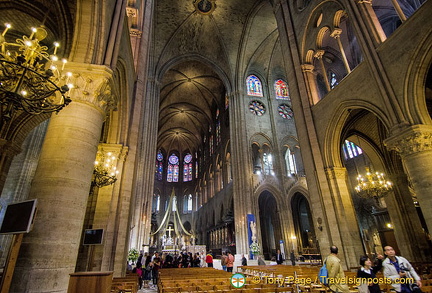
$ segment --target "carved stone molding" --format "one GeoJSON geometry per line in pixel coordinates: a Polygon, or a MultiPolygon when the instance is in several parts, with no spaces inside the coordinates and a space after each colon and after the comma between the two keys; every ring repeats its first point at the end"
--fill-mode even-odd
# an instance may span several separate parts
{"type": "Polygon", "coordinates": [[[137,17],[138,13],[138,10],[135,8],[131,7],[127,7],[126,10],[128,18],[129,17],[137,17]]]}
{"type": "Polygon", "coordinates": [[[404,156],[420,152],[427,151],[432,151],[432,126],[426,125],[414,125],[389,138],[384,141],[385,146],[390,150],[394,150],[398,152],[401,156],[404,156]]]}
{"type": "Polygon", "coordinates": [[[142,31],[141,31],[137,29],[131,28],[129,34],[130,32],[130,36],[136,37],[140,37],[142,35],[142,31]]]}
{"type": "Polygon", "coordinates": [[[118,101],[118,95],[113,80],[113,74],[112,70],[105,66],[73,63],[68,63],[68,70],[73,73],[68,82],[73,84],[73,87],[70,91],[70,96],[73,102],[80,102],[87,103],[92,105],[105,114],[105,113],[116,108],[118,101]]]}

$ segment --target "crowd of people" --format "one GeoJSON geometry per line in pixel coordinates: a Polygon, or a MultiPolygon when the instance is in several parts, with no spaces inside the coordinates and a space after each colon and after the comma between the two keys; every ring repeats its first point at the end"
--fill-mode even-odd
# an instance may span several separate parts
{"type": "MultiPolygon", "coordinates": [[[[383,255],[377,254],[374,262],[367,256],[361,256],[359,261],[360,267],[357,273],[357,278],[365,281],[358,288],[360,293],[381,293],[379,282],[376,274],[383,269],[383,273],[384,277],[392,281],[393,290],[399,293],[421,293],[421,279],[407,259],[397,255],[392,246],[384,246],[384,252],[386,259],[383,255]],[[405,278],[410,278],[413,282],[401,282],[405,278]]],[[[197,253],[185,252],[174,254],[165,253],[160,256],[158,252],[154,252],[152,256],[148,253],[140,254],[133,272],[139,276],[139,288],[155,287],[157,283],[158,271],[161,268],[213,267],[214,258],[211,250],[205,255],[197,253]]],[[[340,293],[349,293],[350,291],[347,283],[334,280],[346,280],[344,271],[340,260],[338,256],[338,249],[335,245],[330,248],[330,253],[324,260],[328,273],[329,287],[333,292],[340,293]]],[[[235,257],[230,251],[223,251],[221,257],[221,265],[222,269],[228,272],[233,272],[235,257]]],[[[282,264],[285,260],[279,250],[270,264],[282,264]]],[[[247,258],[242,254],[241,263],[242,267],[247,265],[247,258]]],[[[261,257],[258,257],[258,265],[264,265],[266,264],[261,257]]],[[[293,265],[295,265],[292,255],[290,257],[293,265]]]]}
{"type": "Polygon", "coordinates": [[[139,255],[136,265],[133,269],[132,272],[137,274],[139,277],[139,288],[151,288],[156,286],[157,282],[158,274],[158,270],[161,268],[179,268],[200,267],[205,265],[207,257],[204,259],[198,252],[194,254],[190,252],[184,252],[176,254],[171,254],[165,253],[161,255],[157,252],[154,252],[152,255],[147,253],[139,255]]]}
{"type": "MultiPolygon", "coordinates": [[[[408,260],[400,256],[396,256],[394,248],[390,246],[384,246],[385,259],[383,255],[376,255],[375,263],[367,256],[361,256],[359,261],[360,265],[356,277],[360,280],[359,293],[381,293],[380,284],[389,280],[394,291],[398,293],[420,293],[422,285],[421,279],[413,267],[408,260]],[[377,278],[377,273],[382,269],[385,280],[377,278]]],[[[338,246],[330,246],[330,253],[324,261],[328,274],[328,287],[334,292],[349,293],[350,291],[348,284],[349,280],[347,280],[338,255],[338,246]]]]}

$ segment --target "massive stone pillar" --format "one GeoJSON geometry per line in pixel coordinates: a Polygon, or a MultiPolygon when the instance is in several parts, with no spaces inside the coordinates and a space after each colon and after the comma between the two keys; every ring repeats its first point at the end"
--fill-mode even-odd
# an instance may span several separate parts
{"type": "Polygon", "coordinates": [[[432,125],[413,125],[399,132],[386,140],[385,143],[388,149],[397,151],[400,155],[409,179],[411,182],[424,216],[429,232],[432,232],[432,213],[430,212],[432,208],[432,186],[431,182],[432,174],[432,125]]]}
{"type": "Polygon", "coordinates": [[[340,241],[341,246],[339,246],[339,256],[345,259],[345,262],[348,268],[358,266],[358,255],[363,249],[360,239],[357,220],[351,195],[347,187],[347,176],[345,168],[331,167],[333,168],[327,168],[326,171],[330,184],[335,214],[329,221],[334,221],[329,229],[330,230],[338,230],[340,234],[339,238],[334,238],[334,243],[338,243],[340,241]]]}
{"type": "Polygon", "coordinates": [[[76,86],[70,93],[73,102],[61,111],[58,115],[53,114],[48,127],[39,162],[30,192],[30,198],[38,198],[38,211],[35,218],[33,230],[24,236],[10,292],[66,292],[69,280],[69,273],[74,273],[89,192],[94,162],[103,122],[107,111],[111,106],[116,105],[111,84],[112,72],[108,67],[85,64],[68,64],[68,68],[74,73],[72,82],[76,86]]]}

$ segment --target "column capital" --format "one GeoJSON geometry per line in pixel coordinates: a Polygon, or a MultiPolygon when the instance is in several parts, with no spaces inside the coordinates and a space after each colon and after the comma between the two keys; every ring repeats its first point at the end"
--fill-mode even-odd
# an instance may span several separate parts
{"type": "Polygon", "coordinates": [[[129,34],[130,32],[130,36],[133,37],[141,37],[142,35],[142,31],[138,30],[140,29],[131,28],[129,34]]]}
{"type": "Polygon", "coordinates": [[[367,4],[372,5],[372,0],[359,0],[358,3],[359,4],[367,4]]]}
{"type": "Polygon", "coordinates": [[[394,150],[399,153],[403,157],[412,154],[425,151],[432,151],[432,125],[414,125],[404,129],[392,136],[383,141],[388,150],[394,150]]]}
{"type": "Polygon", "coordinates": [[[342,29],[338,28],[335,28],[331,34],[329,35],[334,38],[339,38],[342,33],[342,29]]]}
{"type": "Polygon", "coordinates": [[[74,63],[67,63],[67,70],[71,71],[72,75],[69,79],[68,83],[72,83],[74,87],[70,90],[69,94],[73,102],[80,102],[90,104],[95,107],[105,115],[107,112],[116,108],[118,101],[118,93],[113,81],[113,72],[109,67],[101,65],[74,63]]]}
{"type": "Polygon", "coordinates": [[[311,64],[302,64],[301,67],[302,71],[305,72],[313,73],[315,68],[315,66],[311,64]]]}
{"type": "Polygon", "coordinates": [[[325,51],[321,49],[319,49],[315,52],[314,56],[315,58],[320,59],[322,58],[325,53],[325,51]]]}
{"type": "Polygon", "coordinates": [[[325,170],[328,179],[345,179],[347,175],[347,171],[346,168],[342,167],[326,167],[325,170]]]}

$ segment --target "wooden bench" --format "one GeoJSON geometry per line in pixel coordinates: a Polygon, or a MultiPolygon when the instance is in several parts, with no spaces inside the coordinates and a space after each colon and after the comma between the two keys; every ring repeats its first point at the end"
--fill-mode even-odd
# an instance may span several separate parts
{"type": "Polygon", "coordinates": [[[111,293],[117,293],[121,292],[126,293],[137,293],[139,284],[139,279],[138,275],[134,274],[135,275],[128,275],[125,277],[114,277],[112,281],[111,288],[111,293]]]}

